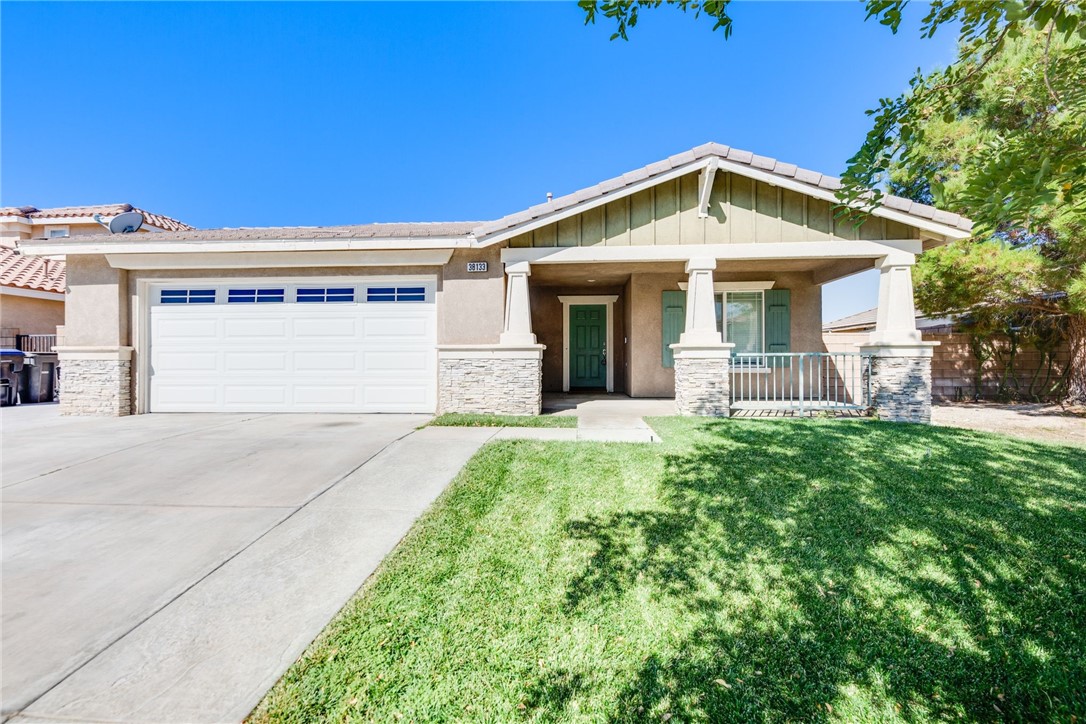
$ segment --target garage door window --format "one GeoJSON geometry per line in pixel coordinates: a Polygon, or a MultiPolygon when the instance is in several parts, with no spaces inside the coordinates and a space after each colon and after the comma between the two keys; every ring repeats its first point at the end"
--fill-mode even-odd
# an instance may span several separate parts
{"type": "Polygon", "coordinates": [[[178,290],[162,290],[160,294],[160,302],[163,304],[187,304],[214,303],[216,300],[216,294],[214,289],[182,289],[178,290]]]}
{"type": "Polygon", "coordinates": [[[320,303],[351,302],[355,301],[354,288],[299,288],[297,291],[296,300],[300,303],[320,303]]]}
{"type": "Polygon", "coordinates": [[[406,287],[370,287],[367,291],[367,302],[426,302],[426,292],[425,287],[418,286],[406,287]]]}
{"type": "Polygon", "coordinates": [[[282,303],[285,299],[284,288],[271,288],[269,289],[230,289],[228,293],[228,303],[282,303]]]}

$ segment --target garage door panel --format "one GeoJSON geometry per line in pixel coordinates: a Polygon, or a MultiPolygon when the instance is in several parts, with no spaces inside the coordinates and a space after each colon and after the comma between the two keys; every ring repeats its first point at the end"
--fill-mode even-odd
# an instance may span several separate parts
{"type": "Polygon", "coordinates": [[[358,334],[358,327],[357,320],[353,318],[333,318],[301,318],[293,320],[293,332],[295,337],[310,338],[355,340],[358,334]]]}
{"type": "Polygon", "coordinates": [[[155,329],[155,338],[151,341],[160,343],[175,340],[184,340],[188,342],[199,339],[214,340],[218,338],[218,321],[214,318],[182,318],[175,315],[170,317],[160,318],[155,329]]]}
{"type": "Polygon", "coordinates": [[[299,405],[318,405],[325,408],[338,407],[348,409],[356,407],[359,403],[359,389],[357,383],[347,385],[297,385],[293,388],[294,396],[294,402],[299,405]]]}
{"type": "Polygon", "coordinates": [[[363,352],[365,368],[369,372],[378,373],[392,373],[401,375],[405,372],[422,372],[432,368],[432,352],[425,350],[383,350],[381,351],[367,351],[363,352]]]}
{"type": "Polygon", "coordinates": [[[216,302],[196,304],[173,302],[165,306],[152,302],[150,313],[150,411],[318,412],[323,411],[378,412],[433,412],[436,405],[436,309],[433,283],[410,282],[411,287],[426,286],[425,302],[414,293],[403,300],[369,299],[362,284],[313,280],[300,284],[271,279],[239,286],[200,282],[200,288],[217,288],[216,302]],[[250,304],[239,298],[229,302],[229,288],[281,288],[276,300],[250,304]],[[354,288],[353,295],[328,295],[322,288],[354,288]]]}
{"type": "Polygon", "coordinates": [[[358,354],[350,352],[319,350],[292,352],[293,370],[300,373],[317,372],[353,372],[359,366],[358,354]]]}
{"type": "Polygon", "coordinates": [[[159,350],[152,360],[152,366],[175,371],[179,373],[205,374],[217,371],[218,367],[218,354],[212,351],[200,352],[190,352],[159,350]]]}
{"type": "Polygon", "coordinates": [[[235,318],[228,318],[223,321],[223,335],[229,338],[253,340],[260,338],[272,340],[287,340],[287,320],[280,318],[271,318],[252,316],[235,318]]]}
{"type": "Polygon", "coordinates": [[[225,351],[223,355],[225,363],[224,368],[226,372],[262,372],[266,371],[279,372],[286,372],[290,371],[287,354],[283,352],[259,351],[225,351]]]}
{"type": "Polygon", "coordinates": [[[421,340],[431,336],[430,319],[421,319],[417,316],[390,315],[386,317],[371,317],[363,320],[363,334],[365,339],[374,340],[421,340]]]}

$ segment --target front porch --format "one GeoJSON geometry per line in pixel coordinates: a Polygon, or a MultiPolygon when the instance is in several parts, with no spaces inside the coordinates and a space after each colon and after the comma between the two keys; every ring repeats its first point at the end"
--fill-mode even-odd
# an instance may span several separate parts
{"type": "Polygon", "coordinates": [[[613,248],[519,249],[502,250],[506,269],[505,326],[498,346],[442,350],[443,371],[457,383],[442,386],[442,411],[504,412],[508,414],[539,414],[545,394],[621,393],[631,398],[673,399],[671,413],[715,416],[828,413],[854,415],[874,412],[885,419],[927,422],[930,418],[930,349],[922,344],[914,327],[910,268],[915,254],[884,244],[857,241],[844,245],[851,256],[830,255],[810,244],[649,247],[645,249],[613,248]],[[849,354],[826,352],[821,335],[821,284],[869,268],[880,268],[882,312],[873,343],[849,354]],[[486,388],[473,391],[457,360],[465,362],[486,388]]]}

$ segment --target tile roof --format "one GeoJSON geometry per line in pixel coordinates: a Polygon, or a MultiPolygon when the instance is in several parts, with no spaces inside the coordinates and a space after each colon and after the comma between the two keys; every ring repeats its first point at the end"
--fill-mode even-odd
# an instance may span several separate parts
{"type": "MultiPolygon", "coordinates": [[[[282,239],[299,240],[342,239],[404,239],[461,237],[470,238],[472,230],[481,222],[461,222],[377,223],[372,224],[317,227],[250,227],[190,230],[157,233],[153,235],[140,235],[139,242],[153,242],[278,240],[282,239]]],[[[128,240],[130,235],[95,234],[73,237],[64,241],[94,242],[128,240]]]]}
{"type": "MultiPolygon", "coordinates": [[[[317,227],[247,227],[198,230],[175,220],[141,211],[150,222],[170,231],[155,234],[153,239],[140,239],[154,242],[355,239],[485,238],[534,220],[622,190],[632,185],[704,159],[715,157],[825,191],[837,191],[841,186],[840,179],[720,144],[708,143],[573,193],[504,217],[495,221],[465,222],[382,223],[317,227]]],[[[885,196],[882,204],[887,208],[964,231],[971,229],[972,222],[961,216],[895,196],[885,196]]],[[[127,210],[140,210],[126,205],[93,206],[40,210],[29,207],[0,209],[0,214],[20,214],[36,218],[98,213],[107,215],[127,210]]],[[[78,242],[118,241],[117,235],[102,234],[78,236],[78,242]]]]}
{"type": "Polygon", "coordinates": [[[0,246],[0,285],[42,291],[63,293],[65,289],[66,273],[65,261],[41,257],[25,256],[10,247],[0,246]]]}
{"type": "MultiPolygon", "coordinates": [[[[814,189],[837,192],[842,186],[839,178],[800,168],[794,165],[716,143],[708,143],[595,185],[479,226],[475,231],[476,236],[484,237],[499,233],[533,220],[617,191],[682,166],[704,159],[715,157],[783,178],[791,179],[814,189]]],[[[941,210],[900,197],[887,195],[883,197],[883,207],[965,231],[972,229],[972,222],[963,216],[941,210]]]]}
{"type": "Polygon", "coordinates": [[[78,217],[91,217],[95,214],[110,217],[132,211],[138,211],[143,215],[147,223],[168,231],[177,231],[190,230],[194,227],[167,216],[153,213],[128,204],[108,204],[106,205],[93,205],[60,207],[41,209],[32,206],[0,208],[0,216],[23,216],[30,219],[40,219],[78,217]]]}

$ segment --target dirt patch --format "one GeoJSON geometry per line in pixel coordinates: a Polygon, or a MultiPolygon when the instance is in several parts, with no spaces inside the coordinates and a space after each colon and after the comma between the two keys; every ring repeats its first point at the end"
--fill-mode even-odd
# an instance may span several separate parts
{"type": "Polygon", "coordinates": [[[946,403],[935,405],[932,411],[932,421],[935,425],[965,428],[1004,434],[1021,438],[1046,442],[1086,446],[1086,408],[1065,408],[1058,405],[1042,404],[1003,404],[983,402],[968,403],[946,403]]]}

